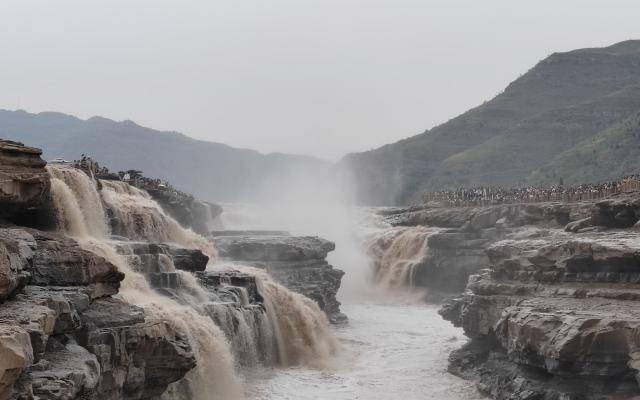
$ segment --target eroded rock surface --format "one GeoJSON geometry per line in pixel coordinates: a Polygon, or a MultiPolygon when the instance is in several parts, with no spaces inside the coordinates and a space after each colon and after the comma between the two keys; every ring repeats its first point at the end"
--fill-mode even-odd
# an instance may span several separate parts
{"type": "Polygon", "coordinates": [[[42,206],[47,199],[50,188],[49,178],[45,169],[46,163],[41,157],[42,150],[25,146],[21,143],[0,139],[0,217],[7,218],[21,212],[42,206]]]}
{"type": "MultiPolygon", "coordinates": [[[[0,306],[0,398],[31,399],[150,399],[161,394],[170,383],[180,379],[195,366],[195,359],[186,340],[182,338],[164,321],[152,321],[142,310],[113,297],[117,292],[125,275],[106,259],[82,248],[72,239],[60,235],[24,228],[0,228],[0,247],[1,299],[5,301],[0,306]]],[[[189,252],[175,250],[184,255],[189,252]]]]}
{"type": "Polygon", "coordinates": [[[440,314],[462,328],[472,340],[465,348],[452,354],[450,370],[459,375],[478,378],[480,388],[498,399],[628,399],[640,396],[638,358],[640,342],[640,241],[636,233],[628,232],[609,232],[570,234],[557,230],[537,239],[507,240],[492,245],[487,251],[490,268],[471,278],[464,295],[443,307],[440,314]]]}

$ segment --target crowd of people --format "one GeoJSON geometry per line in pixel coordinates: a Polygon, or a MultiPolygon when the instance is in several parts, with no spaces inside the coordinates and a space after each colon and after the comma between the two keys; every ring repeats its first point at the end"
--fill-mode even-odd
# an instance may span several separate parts
{"type": "Polygon", "coordinates": [[[568,202],[595,200],[607,197],[622,191],[633,190],[640,190],[640,174],[626,176],[620,180],[594,184],[585,184],[574,186],[555,185],[551,186],[528,186],[513,188],[507,188],[495,186],[462,187],[452,190],[443,190],[426,193],[424,198],[426,202],[435,201],[445,203],[450,207],[473,206],[484,206],[500,204],[509,204],[543,202],[557,201],[568,202]]]}

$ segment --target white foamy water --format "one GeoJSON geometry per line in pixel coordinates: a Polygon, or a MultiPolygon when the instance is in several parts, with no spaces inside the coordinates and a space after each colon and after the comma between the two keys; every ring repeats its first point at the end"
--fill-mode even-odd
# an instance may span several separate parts
{"type": "Polygon", "coordinates": [[[248,398],[255,400],[354,400],[358,399],[375,400],[476,400],[484,398],[473,388],[473,383],[455,377],[446,371],[448,354],[453,350],[460,347],[466,340],[461,330],[444,321],[437,313],[437,306],[422,304],[401,305],[366,303],[343,304],[342,309],[350,318],[349,325],[337,329],[337,334],[347,354],[339,365],[333,370],[314,370],[306,368],[273,369],[259,372],[249,378],[248,398]]]}

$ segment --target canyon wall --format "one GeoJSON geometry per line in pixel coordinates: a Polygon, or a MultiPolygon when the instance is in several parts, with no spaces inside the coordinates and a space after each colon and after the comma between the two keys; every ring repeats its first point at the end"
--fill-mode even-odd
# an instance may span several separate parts
{"type": "Polygon", "coordinates": [[[0,399],[151,399],[238,400],[243,398],[240,375],[243,368],[299,365],[320,366],[340,349],[317,303],[276,283],[265,271],[242,265],[230,266],[217,263],[218,254],[212,242],[180,225],[149,193],[117,180],[96,180],[93,175],[67,165],[46,165],[39,157],[39,151],[14,142],[0,142],[10,153],[9,161],[0,168],[8,178],[0,198],[0,208],[4,211],[0,224],[0,399]],[[51,229],[43,231],[38,223],[20,226],[23,221],[38,222],[45,214],[51,229]]]}
{"type": "Polygon", "coordinates": [[[383,211],[384,219],[402,229],[412,229],[420,225],[440,226],[441,230],[427,237],[427,250],[413,273],[412,283],[449,299],[439,311],[444,318],[463,328],[470,340],[468,344],[451,354],[449,371],[462,377],[475,380],[479,389],[493,398],[514,400],[535,399],[606,400],[631,399],[640,396],[638,365],[638,302],[640,296],[640,233],[637,229],[640,218],[640,194],[629,191],[601,201],[570,204],[548,203],[469,208],[416,207],[383,211]]]}

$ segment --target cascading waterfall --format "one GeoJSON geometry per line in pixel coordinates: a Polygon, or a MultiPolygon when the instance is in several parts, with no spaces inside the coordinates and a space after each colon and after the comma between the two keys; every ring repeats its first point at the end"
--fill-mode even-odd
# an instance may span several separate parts
{"type": "Polygon", "coordinates": [[[150,197],[148,193],[132,186],[125,182],[102,180],[102,197],[109,208],[113,212],[115,219],[115,233],[133,240],[140,240],[167,243],[175,243],[186,248],[194,248],[202,250],[214,261],[217,257],[217,253],[213,245],[203,237],[182,227],[179,223],[165,213],[157,202],[150,197]]]}
{"type": "MultiPolygon", "coordinates": [[[[231,400],[241,398],[240,385],[234,371],[234,361],[229,342],[240,365],[253,366],[257,363],[287,365],[302,364],[320,367],[325,366],[328,358],[337,352],[338,344],[331,331],[326,317],[316,303],[275,283],[265,271],[234,265],[232,269],[255,277],[259,294],[264,300],[265,313],[259,306],[248,305],[248,295],[237,288],[237,300],[226,303],[202,287],[191,273],[176,270],[169,256],[162,262],[164,271],[179,274],[182,288],[175,293],[179,302],[158,293],[151,288],[144,275],[134,270],[109,239],[110,231],[101,197],[114,219],[114,233],[135,240],[178,244],[182,247],[201,249],[215,262],[217,253],[213,245],[203,237],[183,228],[172,218],[145,192],[123,182],[102,180],[102,198],[96,189],[97,183],[79,170],[62,166],[50,166],[54,201],[62,229],[68,234],[75,237],[82,246],[107,258],[127,275],[120,292],[128,302],[144,307],[154,318],[166,320],[189,338],[198,360],[198,367],[187,375],[189,390],[186,398],[231,400]]],[[[117,242],[120,252],[127,242],[117,242]]],[[[228,268],[211,264],[208,268],[228,268]]]]}
{"type": "MultiPolygon", "coordinates": [[[[234,345],[234,350],[239,359],[246,364],[254,364],[257,358],[269,363],[274,361],[283,366],[302,364],[321,367],[331,355],[336,353],[338,345],[332,333],[325,315],[316,303],[304,296],[293,292],[274,282],[266,272],[258,269],[236,265],[231,266],[216,265],[212,268],[236,270],[255,277],[259,293],[263,297],[268,323],[260,318],[254,318],[254,313],[221,304],[213,304],[206,307],[204,311],[226,328],[228,322],[233,321],[234,331],[227,330],[234,345]],[[270,349],[275,345],[277,357],[272,356],[270,349]]],[[[114,214],[125,236],[139,240],[171,242],[194,248],[198,248],[208,254],[216,251],[212,244],[203,237],[185,229],[163,211],[161,207],[145,192],[131,186],[124,182],[102,181],[104,201],[114,214]]]]}
{"type": "Polygon", "coordinates": [[[265,308],[273,327],[277,345],[279,364],[285,366],[299,364],[309,365],[320,368],[325,367],[328,359],[338,351],[339,345],[332,333],[326,316],[319,307],[317,303],[304,296],[289,290],[278,284],[264,271],[243,267],[242,270],[252,273],[256,278],[259,292],[264,299],[265,308]]]}
{"type": "Polygon", "coordinates": [[[373,264],[375,282],[384,288],[394,290],[404,287],[414,287],[415,270],[425,259],[428,253],[427,241],[429,236],[438,230],[421,226],[415,227],[397,227],[384,230],[371,234],[366,244],[367,253],[371,259],[373,264]]]}
{"type": "Polygon", "coordinates": [[[73,236],[82,237],[106,238],[109,232],[101,199],[95,188],[95,183],[90,177],[74,168],[52,165],[47,165],[47,170],[51,178],[53,200],[57,210],[62,229],[73,236]]]}
{"type": "Polygon", "coordinates": [[[211,319],[198,313],[193,308],[179,304],[170,298],[160,295],[152,289],[143,275],[131,269],[123,257],[119,255],[107,236],[109,231],[105,216],[95,182],[79,170],[62,166],[48,166],[52,179],[52,193],[54,203],[62,230],[76,239],[81,246],[104,257],[125,273],[125,279],[122,283],[120,293],[128,302],[143,307],[152,318],[164,320],[188,338],[199,365],[187,375],[189,394],[181,394],[187,398],[201,400],[229,400],[242,398],[242,392],[239,380],[235,375],[233,358],[225,335],[211,319]],[[98,230],[99,221],[104,225],[98,230]]]}

